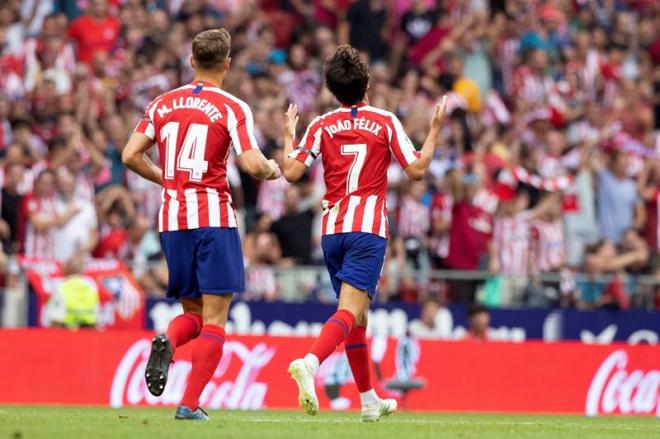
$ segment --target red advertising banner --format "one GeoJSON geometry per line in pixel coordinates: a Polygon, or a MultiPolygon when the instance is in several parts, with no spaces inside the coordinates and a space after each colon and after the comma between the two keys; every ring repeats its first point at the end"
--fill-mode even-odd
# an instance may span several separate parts
{"type": "MultiPolygon", "coordinates": [[[[91,259],[85,263],[84,275],[96,285],[99,293],[100,308],[98,322],[98,327],[117,329],[144,329],[144,319],[145,297],[144,293],[130,272],[120,261],[109,259],[91,259]]],[[[52,293],[64,279],[61,263],[54,261],[46,261],[22,257],[19,262],[26,273],[28,281],[36,293],[37,302],[36,304],[37,326],[49,326],[48,315],[45,308],[52,293]]]]}
{"type": "MultiPolygon", "coordinates": [[[[388,339],[370,341],[378,393],[400,399],[404,396],[396,388],[422,386],[407,393],[405,404],[409,410],[547,413],[564,413],[594,415],[641,415],[660,416],[660,348],[649,346],[611,345],[586,345],[578,343],[513,343],[445,342],[388,339]]],[[[138,405],[176,405],[181,397],[190,372],[190,344],[177,351],[165,392],[161,397],[155,398],[147,391],[143,377],[152,334],[145,331],[79,331],[28,329],[24,330],[0,330],[0,404],[90,404],[116,407],[138,405]]],[[[295,386],[286,373],[288,362],[306,352],[312,339],[300,337],[229,336],[221,362],[202,396],[202,405],[209,408],[250,409],[277,408],[294,408],[297,400],[295,386]]],[[[359,407],[358,396],[344,354],[337,351],[321,368],[317,377],[317,389],[323,409],[354,409],[359,407]]]]}

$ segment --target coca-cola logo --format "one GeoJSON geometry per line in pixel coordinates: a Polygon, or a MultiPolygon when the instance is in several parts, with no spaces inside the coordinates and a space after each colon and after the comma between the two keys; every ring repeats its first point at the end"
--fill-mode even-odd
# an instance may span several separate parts
{"type": "Polygon", "coordinates": [[[638,369],[627,371],[628,355],[625,350],[617,350],[609,355],[603,362],[595,374],[588,391],[585,410],[586,415],[593,416],[600,414],[611,414],[617,412],[624,414],[651,414],[655,411],[656,416],[660,416],[660,370],[653,370],[645,371],[638,369]]]}
{"type": "MultiPolygon", "coordinates": [[[[223,356],[211,380],[201,395],[200,404],[211,409],[229,408],[236,409],[259,409],[264,407],[264,399],[269,386],[265,383],[257,381],[260,370],[271,361],[276,350],[261,342],[250,348],[240,342],[230,341],[224,344],[223,356]],[[233,377],[227,376],[233,361],[241,361],[241,367],[233,377]]],[[[110,406],[121,407],[125,405],[175,405],[179,403],[183,395],[191,369],[191,362],[183,360],[176,361],[171,366],[165,391],[160,397],[155,397],[148,391],[144,379],[144,372],[150,351],[150,340],[142,339],[135,342],[126,352],[116,368],[110,392],[110,406]]]]}

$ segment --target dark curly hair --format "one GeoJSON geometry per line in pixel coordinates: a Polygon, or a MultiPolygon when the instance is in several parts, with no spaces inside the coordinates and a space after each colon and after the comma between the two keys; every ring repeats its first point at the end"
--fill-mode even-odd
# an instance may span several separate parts
{"type": "Polygon", "coordinates": [[[337,99],[341,103],[345,105],[353,105],[363,100],[369,83],[369,66],[360,56],[357,50],[349,45],[340,45],[336,50],[334,54],[325,61],[324,72],[326,85],[330,91],[337,99]]]}

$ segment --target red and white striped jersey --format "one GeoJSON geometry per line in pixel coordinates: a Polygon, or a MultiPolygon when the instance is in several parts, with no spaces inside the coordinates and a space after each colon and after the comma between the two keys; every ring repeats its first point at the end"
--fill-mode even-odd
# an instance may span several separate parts
{"type": "Polygon", "coordinates": [[[259,148],[253,133],[254,127],[253,116],[247,104],[219,88],[203,81],[195,84],[189,84],[161,95],[149,104],[144,116],[137,125],[136,131],[144,134],[157,143],[163,176],[162,202],[159,214],[159,231],[171,231],[193,229],[204,227],[236,227],[237,223],[227,176],[227,160],[231,145],[238,156],[247,150],[259,148]]]}
{"type": "Polygon", "coordinates": [[[431,225],[430,208],[407,194],[403,199],[399,211],[397,226],[398,237],[407,238],[421,238],[428,234],[431,225]]]}
{"type": "Polygon", "coordinates": [[[500,271],[505,274],[522,275],[528,273],[530,264],[529,257],[531,211],[524,211],[512,216],[495,218],[494,222],[493,237],[493,243],[494,251],[499,261],[500,271]]]}
{"type": "MultiPolygon", "coordinates": [[[[434,195],[430,209],[431,220],[431,224],[438,220],[448,224],[451,224],[453,207],[453,197],[449,194],[439,192],[434,195]]],[[[449,253],[449,230],[441,234],[439,234],[434,230],[432,225],[432,233],[430,247],[433,255],[443,258],[447,257],[449,253]]]]}
{"type": "Polygon", "coordinates": [[[42,260],[51,260],[55,258],[55,246],[54,229],[49,229],[40,231],[36,230],[29,218],[36,215],[47,220],[54,219],[58,213],[56,200],[52,197],[41,197],[31,194],[24,197],[22,208],[22,215],[24,219],[25,231],[23,246],[22,250],[24,255],[42,260]]]}
{"type": "Polygon", "coordinates": [[[565,259],[564,234],[561,219],[550,222],[541,220],[536,220],[532,222],[532,233],[534,253],[532,271],[535,273],[541,273],[553,271],[560,269],[564,265],[565,259]]]}
{"type": "Polygon", "coordinates": [[[393,156],[404,169],[415,161],[418,155],[412,143],[405,133],[400,121],[394,114],[362,103],[354,107],[343,106],[312,120],[299,145],[289,156],[309,166],[320,153],[322,159],[326,192],[323,202],[322,235],[355,232],[373,233],[384,238],[388,238],[388,228],[386,198],[387,184],[387,172],[393,156]]]}

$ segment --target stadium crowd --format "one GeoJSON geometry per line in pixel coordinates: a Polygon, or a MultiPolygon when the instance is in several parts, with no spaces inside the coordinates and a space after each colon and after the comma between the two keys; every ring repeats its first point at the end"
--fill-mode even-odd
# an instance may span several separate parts
{"type": "MultiPolygon", "coordinates": [[[[159,94],[193,79],[188,62],[192,37],[204,28],[226,27],[232,35],[232,69],[223,87],[247,102],[254,111],[257,140],[267,156],[282,160],[283,111],[291,101],[302,111],[302,126],[337,105],[322,85],[322,60],[340,43],[351,43],[371,61],[370,104],[397,113],[416,146],[423,142],[431,109],[442,94],[449,94],[449,114],[428,179],[410,183],[397,165],[390,166],[388,202],[392,232],[379,300],[473,302],[476,294],[504,294],[503,303],[520,302],[536,305],[595,306],[660,308],[659,289],[636,282],[640,275],[659,276],[660,124],[660,4],[654,0],[132,0],[7,0],[0,7],[0,175],[2,186],[0,263],[5,283],[12,283],[20,271],[16,255],[67,262],[81,255],[125,260],[147,293],[162,296],[168,276],[159,246],[156,221],[161,189],[127,171],[121,161],[121,149],[148,103],[159,94]],[[466,278],[440,280],[430,269],[490,272],[487,282],[466,278]]],[[[321,167],[316,164],[302,183],[291,186],[283,179],[259,183],[240,173],[232,162],[229,177],[241,218],[249,298],[273,299],[290,296],[288,276],[274,276],[278,268],[312,266],[320,262],[319,220],[323,193],[321,167]]],[[[321,298],[319,283],[312,279],[308,294],[321,298]]]]}

